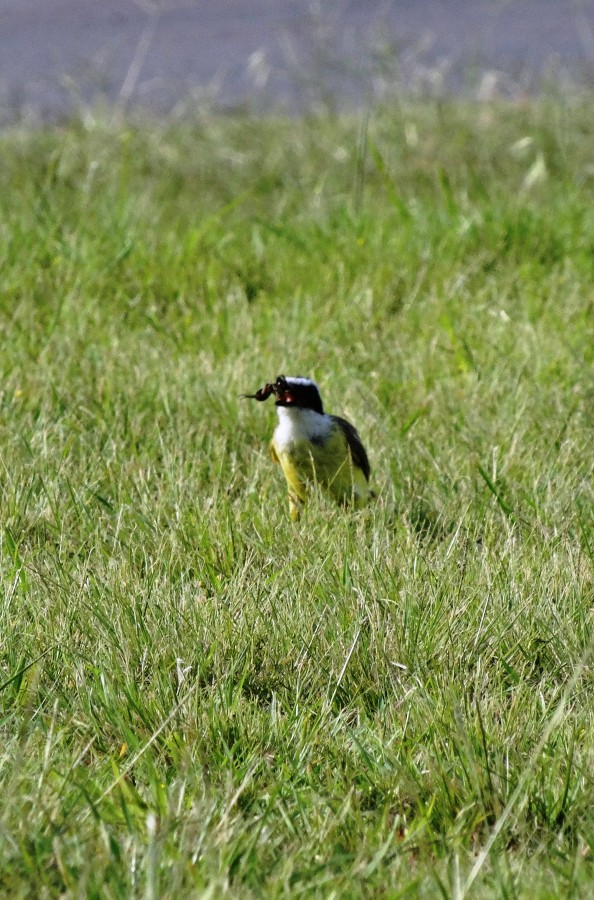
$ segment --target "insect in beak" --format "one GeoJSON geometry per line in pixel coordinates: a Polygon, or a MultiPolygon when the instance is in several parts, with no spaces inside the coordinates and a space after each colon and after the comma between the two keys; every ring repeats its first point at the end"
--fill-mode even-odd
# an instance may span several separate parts
{"type": "Polygon", "coordinates": [[[267,400],[270,395],[276,392],[275,385],[271,384],[266,384],[263,388],[259,389],[255,394],[243,394],[240,396],[244,399],[255,399],[261,402],[267,400]]]}

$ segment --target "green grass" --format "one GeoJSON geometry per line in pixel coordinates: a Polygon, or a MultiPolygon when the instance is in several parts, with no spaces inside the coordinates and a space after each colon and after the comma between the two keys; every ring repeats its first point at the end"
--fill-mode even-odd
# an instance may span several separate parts
{"type": "Polygon", "coordinates": [[[296,120],[205,117],[190,125],[91,122],[42,131],[7,130],[0,138],[1,467],[0,744],[0,893],[13,897],[350,896],[590,897],[594,875],[594,711],[592,639],[594,532],[594,127],[590,104],[535,102],[523,108],[447,105],[387,109],[365,116],[296,120]],[[267,458],[275,410],[238,399],[280,373],[316,376],[328,409],[355,421],[370,453],[377,499],[370,509],[351,516],[315,497],[297,526],[289,521],[283,479],[267,458]]]}

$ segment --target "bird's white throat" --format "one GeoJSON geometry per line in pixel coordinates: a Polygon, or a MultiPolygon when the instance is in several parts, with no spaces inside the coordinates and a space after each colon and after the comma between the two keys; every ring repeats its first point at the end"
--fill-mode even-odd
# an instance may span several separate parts
{"type": "Polygon", "coordinates": [[[280,449],[301,441],[310,441],[328,436],[333,427],[331,415],[322,414],[310,409],[304,409],[296,407],[277,407],[279,422],[274,433],[274,439],[276,446],[280,449]]]}

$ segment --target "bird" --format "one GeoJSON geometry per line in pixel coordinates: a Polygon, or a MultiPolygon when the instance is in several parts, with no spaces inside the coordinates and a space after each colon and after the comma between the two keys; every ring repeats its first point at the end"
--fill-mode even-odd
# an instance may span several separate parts
{"type": "Polygon", "coordinates": [[[254,394],[243,394],[244,398],[264,401],[274,394],[278,420],[270,445],[270,452],[273,462],[280,464],[287,483],[290,518],[298,521],[310,487],[317,485],[340,505],[359,509],[365,506],[372,494],[369,488],[370,465],[367,453],[355,427],[345,419],[325,412],[317,383],[309,378],[279,375],[273,383],[268,383],[254,394]]]}

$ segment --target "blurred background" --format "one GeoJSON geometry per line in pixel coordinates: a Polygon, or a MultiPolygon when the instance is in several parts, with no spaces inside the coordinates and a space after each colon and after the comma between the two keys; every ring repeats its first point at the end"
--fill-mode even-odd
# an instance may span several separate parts
{"type": "Polygon", "coordinates": [[[246,109],[262,112],[279,108],[296,114],[320,106],[343,108],[405,92],[433,96],[452,92],[490,100],[493,96],[517,99],[543,88],[561,90],[591,83],[594,72],[594,0],[317,0],[36,0],[0,0],[0,114],[2,121],[56,119],[99,104],[181,115],[200,103],[227,110],[246,109]]]}

